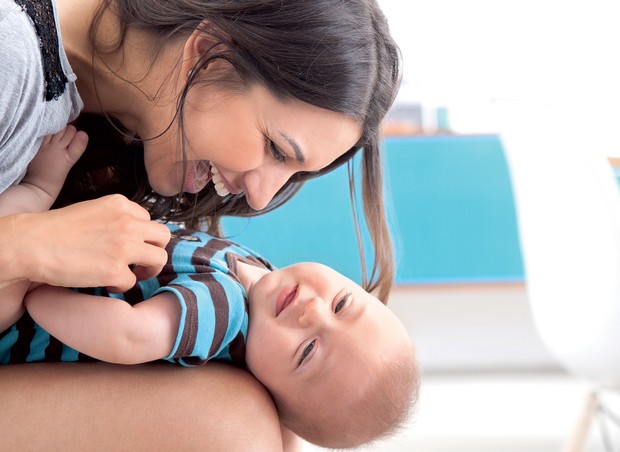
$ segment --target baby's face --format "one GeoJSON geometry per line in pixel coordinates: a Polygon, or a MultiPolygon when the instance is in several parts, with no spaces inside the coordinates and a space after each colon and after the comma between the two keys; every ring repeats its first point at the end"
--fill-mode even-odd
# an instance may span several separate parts
{"type": "Polygon", "coordinates": [[[411,343],[403,324],[386,306],[355,283],[332,269],[321,264],[301,263],[265,274],[249,291],[250,322],[246,350],[246,361],[251,371],[277,399],[287,401],[292,404],[309,404],[308,408],[320,409],[335,400],[341,400],[344,391],[352,398],[361,395],[383,359],[401,347],[411,343]]]}

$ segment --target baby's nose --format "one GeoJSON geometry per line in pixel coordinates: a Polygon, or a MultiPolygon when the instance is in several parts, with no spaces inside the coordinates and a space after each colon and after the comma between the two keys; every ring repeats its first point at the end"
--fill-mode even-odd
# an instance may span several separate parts
{"type": "Polygon", "coordinates": [[[324,323],[327,320],[325,304],[319,297],[313,297],[303,301],[303,305],[299,319],[300,326],[304,327],[313,326],[324,323]]]}

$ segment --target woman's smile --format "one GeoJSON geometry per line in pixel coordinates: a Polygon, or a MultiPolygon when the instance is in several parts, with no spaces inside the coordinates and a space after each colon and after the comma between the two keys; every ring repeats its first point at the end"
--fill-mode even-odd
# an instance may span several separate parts
{"type": "MultiPolygon", "coordinates": [[[[172,128],[163,137],[145,142],[145,163],[150,184],[160,195],[169,196],[180,192],[199,193],[211,180],[218,195],[222,197],[245,192],[247,203],[255,210],[263,210],[294,173],[302,171],[317,171],[327,166],[348,150],[359,140],[361,129],[357,121],[343,115],[295,100],[282,101],[261,85],[256,84],[242,93],[214,91],[198,85],[189,91],[183,126],[187,153],[171,152],[178,130],[172,128]],[[184,154],[187,158],[185,176],[182,180],[184,154]]],[[[149,136],[155,135],[157,131],[146,130],[149,136]]]]}
{"type": "Polygon", "coordinates": [[[212,169],[210,163],[205,160],[194,161],[188,161],[183,187],[183,191],[189,193],[196,193],[202,190],[213,177],[212,169]]]}

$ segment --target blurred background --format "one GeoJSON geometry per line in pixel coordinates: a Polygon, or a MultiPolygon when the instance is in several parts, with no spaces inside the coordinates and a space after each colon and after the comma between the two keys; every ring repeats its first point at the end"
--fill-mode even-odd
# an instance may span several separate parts
{"type": "MultiPolygon", "coordinates": [[[[363,450],[438,452],[450,451],[501,452],[567,451],[578,430],[590,384],[565,372],[539,339],[529,308],[510,175],[489,104],[494,99],[560,100],[587,124],[595,124],[602,151],[613,165],[620,153],[618,125],[620,66],[617,62],[620,29],[617,25],[618,1],[484,0],[379,0],[404,57],[403,87],[384,125],[385,168],[387,172],[386,199],[398,257],[397,286],[388,304],[406,325],[416,345],[423,378],[419,408],[407,429],[392,439],[363,450]]],[[[350,205],[346,169],[308,183],[293,201],[272,213],[253,219],[226,219],[226,234],[266,255],[277,266],[304,260],[324,262],[360,283],[360,263],[350,205]]],[[[620,448],[618,428],[593,423],[583,434],[585,452],[616,450],[605,444],[607,437],[620,448]]]]}

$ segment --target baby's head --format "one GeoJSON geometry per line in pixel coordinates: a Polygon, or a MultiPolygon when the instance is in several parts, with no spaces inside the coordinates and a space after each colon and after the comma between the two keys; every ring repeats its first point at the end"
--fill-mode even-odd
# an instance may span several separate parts
{"type": "Polygon", "coordinates": [[[272,394],[284,425],[310,442],[327,447],[344,448],[367,443],[390,434],[402,425],[417,394],[418,380],[412,343],[402,323],[386,306],[355,283],[332,269],[321,264],[301,263],[268,273],[249,289],[250,320],[246,352],[246,361],[250,370],[272,394]]]}

